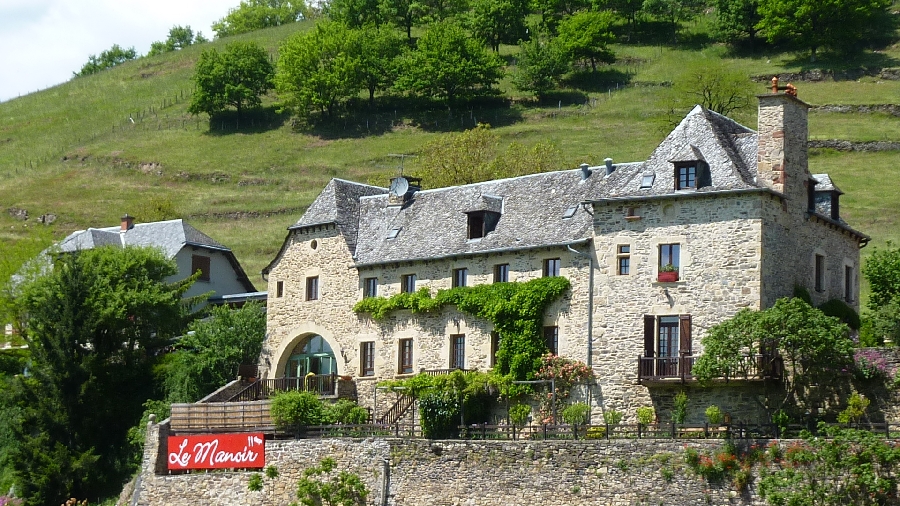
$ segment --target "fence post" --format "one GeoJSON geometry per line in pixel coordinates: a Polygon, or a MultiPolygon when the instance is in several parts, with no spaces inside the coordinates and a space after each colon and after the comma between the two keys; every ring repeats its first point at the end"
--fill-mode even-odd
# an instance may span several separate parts
{"type": "Polygon", "coordinates": [[[578,439],[577,434],[577,424],[572,423],[574,424],[572,425],[573,431],[573,439],[576,440],[578,439]]]}
{"type": "Polygon", "coordinates": [[[543,439],[546,440],[547,438],[547,423],[543,424],[543,439]]]}
{"type": "Polygon", "coordinates": [[[676,424],[674,420],[672,420],[671,425],[671,431],[672,437],[673,439],[677,439],[677,437],[676,424]]]}
{"type": "Polygon", "coordinates": [[[609,423],[605,423],[606,430],[605,431],[605,439],[608,441],[610,438],[610,428],[609,423]]]}
{"type": "Polygon", "coordinates": [[[704,422],[704,437],[708,439],[709,437],[709,424],[708,422],[704,422]]]}
{"type": "Polygon", "coordinates": [[[638,439],[641,439],[641,432],[642,424],[639,422],[638,421],[637,428],[637,435],[638,439]]]}

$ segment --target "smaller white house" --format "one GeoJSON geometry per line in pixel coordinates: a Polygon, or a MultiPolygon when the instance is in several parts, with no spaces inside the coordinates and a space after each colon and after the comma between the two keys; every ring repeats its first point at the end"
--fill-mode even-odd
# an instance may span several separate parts
{"type": "Polygon", "coordinates": [[[235,294],[244,294],[257,291],[231,250],[180,219],[135,224],[134,218],[126,214],[122,217],[120,226],[100,228],[90,228],[72,233],[58,244],[58,251],[69,252],[104,246],[126,247],[130,246],[157,247],[170,259],[174,259],[178,267],[178,273],[170,281],[182,280],[199,270],[201,274],[196,283],[185,293],[185,298],[211,292],[210,299],[235,294]]]}

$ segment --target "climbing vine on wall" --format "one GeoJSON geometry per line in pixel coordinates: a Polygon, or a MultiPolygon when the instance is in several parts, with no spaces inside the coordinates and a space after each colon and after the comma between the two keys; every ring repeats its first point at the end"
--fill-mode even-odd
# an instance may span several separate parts
{"type": "Polygon", "coordinates": [[[415,314],[435,311],[446,305],[454,305],[462,312],[491,321],[500,338],[495,372],[509,380],[523,380],[532,379],[541,366],[541,357],[547,350],[542,333],[544,315],[548,306],[560,297],[571,285],[566,277],[544,277],[521,283],[499,283],[439,290],[433,298],[426,287],[414,293],[403,293],[388,297],[375,297],[365,298],[354,306],[354,312],[370,314],[374,320],[383,320],[393,311],[402,309],[409,310],[415,314]]]}

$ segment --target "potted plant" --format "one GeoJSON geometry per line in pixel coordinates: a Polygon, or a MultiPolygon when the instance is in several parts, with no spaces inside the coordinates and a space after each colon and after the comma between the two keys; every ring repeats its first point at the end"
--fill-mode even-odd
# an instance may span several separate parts
{"type": "Polygon", "coordinates": [[[667,264],[659,268],[658,277],[658,282],[674,282],[678,281],[679,277],[678,268],[672,264],[667,264]]]}

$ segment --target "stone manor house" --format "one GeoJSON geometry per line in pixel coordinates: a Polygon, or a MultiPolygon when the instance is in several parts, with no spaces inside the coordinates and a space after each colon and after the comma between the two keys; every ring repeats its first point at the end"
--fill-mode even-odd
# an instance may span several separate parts
{"type": "MultiPolygon", "coordinates": [[[[860,254],[869,237],[850,227],[840,216],[840,191],[826,174],[811,174],[808,169],[807,106],[790,86],[785,94],[775,83],[772,92],[759,97],[758,132],[697,105],[643,162],[619,163],[609,159],[602,165],[422,191],[415,182],[397,177],[387,189],[333,178],[288,234],[276,258],[263,271],[268,281],[268,329],[260,364],[260,378],[301,378],[310,373],[352,377],[361,406],[372,407],[377,381],[433,370],[491,368],[497,346],[490,323],[450,308],[424,316],[398,310],[382,323],[351,310],[362,297],[464,286],[556,276],[567,276],[572,288],[545,313],[544,334],[549,351],[590,363],[598,378],[590,396],[595,423],[605,408],[623,411],[632,422],[636,406],[652,405],[665,414],[677,389],[689,389],[689,422],[701,421],[702,408],[714,402],[736,420],[765,421],[766,383],[780,374],[770,357],[748,354],[748,375],[701,388],[689,373],[706,330],[744,308],[763,309],[794,293],[795,285],[807,288],[816,304],[839,298],[858,310],[860,254]]],[[[391,405],[384,401],[376,410],[376,418],[391,405]]]]}

